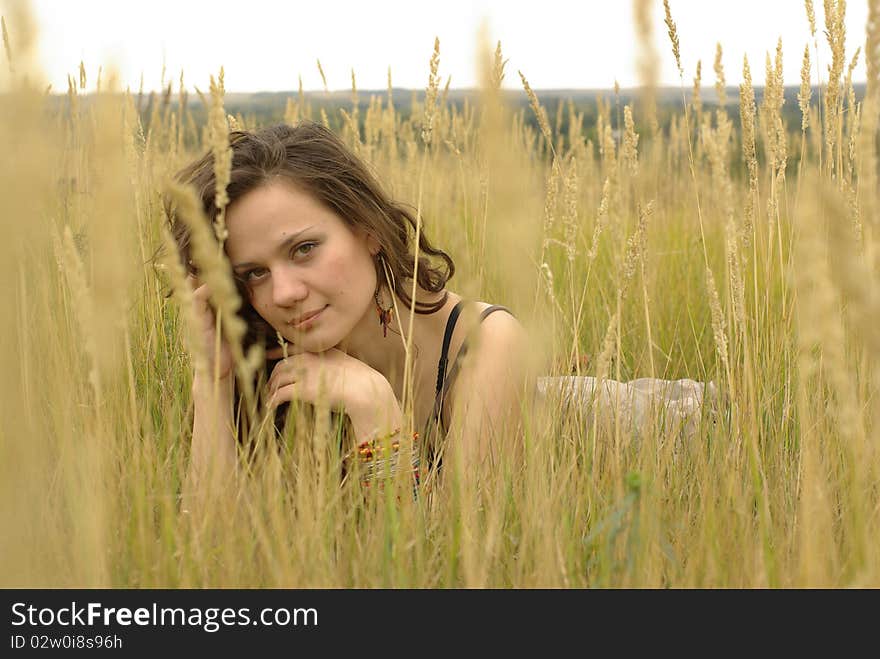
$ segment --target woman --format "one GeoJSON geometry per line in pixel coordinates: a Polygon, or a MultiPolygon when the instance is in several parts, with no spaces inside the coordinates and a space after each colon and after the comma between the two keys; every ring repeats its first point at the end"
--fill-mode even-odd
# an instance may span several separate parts
{"type": "MultiPolygon", "coordinates": [[[[403,437],[407,427],[401,407],[406,377],[411,376],[414,425],[421,448],[422,468],[438,467],[457,451],[465,464],[485,466],[497,460],[499,451],[516,451],[522,394],[529,389],[527,364],[516,356],[527,354],[525,329],[507,309],[482,302],[468,302],[445,286],[456,270],[449,255],[433,247],[422,230],[418,240],[418,269],[413,264],[416,219],[407,209],[391,200],[359,159],[329,129],[307,121],[294,126],[279,125],[254,132],[231,133],[232,166],[227,194],[225,250],[243,298],[242,314],[249,323],[249,340],[277,346],[276,335],[290,345],[269,349],[268,401],[272,407],[295,401],[314,404],[319,400],[347,414],[356,443],[367,457],[378,442],[403,437]],[[439,441],[453,427],[459,443],[439,441]],[[407,342],[412,356],[409,373],[406,366],[407,342]]],[[[223,342],[219,360],[195,375],[193,388],[195,410],[190,485],[198,489],[206,474],[223,474],[235,469],[237,457],[229,412],[236,394],[231,351],[223,342]]],[[[200,282],[190,257],[189,232],[170,209],[174,237],[190,272],[197,312],[203,323],[204,353],[214,355],[215,325],[207,285],[200,282]]],[[[195,187],[209,221],[217,217],[213,160],[210,153],[184,170],[177,179],[195,187]]]]}

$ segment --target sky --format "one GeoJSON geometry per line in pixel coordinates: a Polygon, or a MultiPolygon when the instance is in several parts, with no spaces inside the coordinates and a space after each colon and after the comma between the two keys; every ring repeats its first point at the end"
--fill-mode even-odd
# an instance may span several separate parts
{"type": "MultiPolygon", "coordinates": [[[[227,92],[296,90],[299,75],[306,91],[324,88],[316,63],[320,59],[330,90],[350,89],[353,68],[358,89],[385,89],[390,65],[394,87],[425,88],[435,36],[440,40],[440,73],[443,84],[450,75],[452,88],[468,88],[478,85],[477,56],[481,25],[493,45],[500,39],[507,64],[504,87],[520,88],[519,69],[535,89],[611,88],[616,79],[623,88],[638,86],[637,50],[631,0],[532,0],[528,2],[491,0],[323,0],[31,0],[39,31],[39,62],[54,91],[66,91],[68,74],[75,74],[82,59],[91,88],[96,82],[98,67],[118,69],[122,85],[137,91],[143,74],[145,90],[161,88],[163,64],[176,89],[182,69],[187,87],[207,88],[209,76],[224,67],[227,92]]],[[[765,55],[775,52],[777,38],[783,38],[785,84],[799,85],[804,45],[813,43],[802,0],[669,0],[678,29],[685,86],[691,87],[697,60],[702,60],[703,85],[714,85],[713,65],[716,41],[722,43],[727,84],[740,83],[743,57],[748,56],[755,84],[763,84],[765,55]]],[[[662,0],[654,0],[654,44],[660,60],[660,85],[680,85],[664,23],[662,0]]],[[[847,59],[865,42],[866,0],[847,2],[847,59]]],[[[823,36],[823,2],[814,0],[821,69],[826,77],[830,54],[823,36]]],[[[865,80],[865,65],[861,57],[853,80],[865,80]]],[[[10,39],[15,40],[15,26],[7,20],[10,39]]],[[[27,0],[0,0],[6,5],[27,0]]]]}

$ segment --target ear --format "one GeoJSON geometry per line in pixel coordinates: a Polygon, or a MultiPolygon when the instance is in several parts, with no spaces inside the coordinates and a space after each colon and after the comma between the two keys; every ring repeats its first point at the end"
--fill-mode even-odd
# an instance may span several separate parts
{"type": "Polygon", "coordinates": [[[366,243],[371,255],[375,257],[381,250],[381,246],[379,242],[372,234],[366,233],[365,238],[366,243]]]}

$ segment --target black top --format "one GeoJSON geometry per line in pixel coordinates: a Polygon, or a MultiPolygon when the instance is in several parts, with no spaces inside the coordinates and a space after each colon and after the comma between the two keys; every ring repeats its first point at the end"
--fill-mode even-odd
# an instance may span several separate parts
{"type": "MultiPolygon", "coordinates": [[[[451,367],[447,373],[448,357],[448,352],[453,332],[457,321],[466,300],[462,300],[454,306],[451,312],[446,325],[441,354],[438,364],[436,389],[433,410],[428,420],[423,434],[428,445],[428,467],[433,460],[434,448],[430,435],[431,425],[440,430],[445,437],[448,430],[443,421],[443,404],[448,392],[460,369],[461,360],[468,350],[468,341],[466,337],[463,342],[451,367]]],[[[500,310],[512,314],[506,307],[498,305],[492,305],[482,311],[479,320],[480,324],[489,314],[500,310]]],[[[438,470],[442,461],[442,456],[437,465],[438,470]]]]}

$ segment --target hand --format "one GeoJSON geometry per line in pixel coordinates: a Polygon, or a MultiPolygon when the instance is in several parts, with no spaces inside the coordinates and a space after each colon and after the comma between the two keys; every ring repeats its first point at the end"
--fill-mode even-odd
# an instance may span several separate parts
{"type": "Polygon", "coordinates": [[[221,380],[226,378],[232,373],[233,365],[233,358],[231,349],[226,339],[221,336],[220,347],[218,358],[215,363],[216,319],[214,311],[209,303],[210,291],[207,284],[201,284],[195,276],[189,275],[186,280],[193,289],[193,310],[198,319],[201,332],[200,340],[202,348],[202,352],[205,356],[206,375],[213,379],[215,372],[215,364],[221,380]]]}
{"type": "MultiPolygon", "coordinates": [[[[348,412],[360,412],[368,405],[383,400],[382,396],[391,392],[390,385],[380,373],[363,362],[335,348],[319,353],[303,352],[299,354],[290,355],[276,364],[267,384],[270,397],[269,406],[274,408],[285,402],[297,400],[314,404],[320,400],[333,408],[343,408],[348,412]]],[[[267,351],[266,356],[271,359],[282,358],[282,348],[267,351]]]]}
{"type": "MultiPolygon", "coordinates": [[[[356,438],[365,439],[378,434],[382,435],[403,427],[403,416],[398,402],[391,386],[384,376],[373,368],[340,350],[334,348],[321,353],[304,352],[287,357],[276,365],[267,384],[270,394],[269,406],[274,408],[283,403],[295,399],[314,404],[320,399],[327,403],[331,408],[342,408],[350,420],[356,438]]],[[[282,358],[282,348],[276,348],[268,351],[266,356],[271,359],[282,358]]]]}

